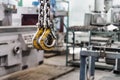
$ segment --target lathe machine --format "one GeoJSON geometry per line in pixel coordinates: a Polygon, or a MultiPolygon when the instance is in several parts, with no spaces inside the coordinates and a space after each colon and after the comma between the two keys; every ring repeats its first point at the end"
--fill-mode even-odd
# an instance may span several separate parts
{"type": "Polygon", "coordinates": [[[37,29],[36,27],[32,26],[22,26],[18,27],[17,25],[17,27],[3,26],[4,27],[0,27],[0,76],[4,75],[17,71],[28,68],[33,67],[34,67],[43,63],[43,52],[44,54],[43,50],[38,50],[33,48],[32,43],[32,38],[34,34],[37,29]]]}

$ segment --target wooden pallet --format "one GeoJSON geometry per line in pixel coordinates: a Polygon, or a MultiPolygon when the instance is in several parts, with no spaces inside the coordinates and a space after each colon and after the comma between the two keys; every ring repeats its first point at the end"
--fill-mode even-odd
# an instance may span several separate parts
{"type": "Polygon", "coordinates": [[[74,70],[75,69],[71,67],[67,67],[52,65],[44,64],[42,65],[41,65],[38,67],[25,70],[17,72],[14,73],[9,75],[10,76],[5,77],[2,79],[0,79],[1,80],[53,80],[65,74],[74,70]]]}

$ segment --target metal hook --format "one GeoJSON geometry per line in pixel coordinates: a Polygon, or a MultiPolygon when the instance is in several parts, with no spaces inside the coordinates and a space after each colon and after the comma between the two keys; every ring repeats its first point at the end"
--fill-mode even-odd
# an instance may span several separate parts
{"type": "Polygon", "coordinates": [[[42,35],[43,31],[43,28],[40,28],[39,30],[39,27],[33,38],[33,46],[37,49],[41,50],[42,49],[40,45],[38,43],[38,38],[42,35]]]}
{"type": "Polygon", "coordinates": [[[54,48],[56,41],[56,40],[51,34],[51,30],[49,28],[45,28],[43,33],[41,37],[39,39],[39,43],[42,48],[42,49],[47,50],[52,50],[54,48]]]}

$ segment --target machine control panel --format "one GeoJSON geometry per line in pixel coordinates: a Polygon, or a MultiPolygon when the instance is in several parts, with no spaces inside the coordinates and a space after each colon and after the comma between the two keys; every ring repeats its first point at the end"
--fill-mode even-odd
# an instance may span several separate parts
{"type": "Polygon", "coordinates": [[[28,47],[32,47],[32,39],[34,35],[34,33],[30,33],[28,34],[22,34],[22,37],[24,42],[28,47]]]}
{"type": "Polygon", "coordinates": [[[32,37],[35,35],[31,34],[26,34],[24,35],[23,36],[26,44],[27,43],[31,43],[32,41],[32,37]]]}

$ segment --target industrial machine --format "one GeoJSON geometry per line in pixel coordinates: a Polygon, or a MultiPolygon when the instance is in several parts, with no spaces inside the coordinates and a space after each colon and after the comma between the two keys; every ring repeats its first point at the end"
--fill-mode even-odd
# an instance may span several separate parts
{"type": "MultiPolygon", "coordinates": [[[[103,38],[109,38],[110,42],[107,43],[113,44],[120,41],[118,40],[120,39],[119,36],[120,35],[119,32],[119,25],[120,27],[119,23],[120,17],[119,19],[120,14],[119,5],[114,5],[113,7],[113,0],[104,0],[98,1],[100,0],[95,0],[95,9],[94,11],[90,13],[86,13],[85,16],[85,25],[89,27],[91,25],[98,26],[98,28],[101,27],[103,27],[103,30],[102,31],[100,30],[96,32],[92,31],[91,30],[91,34],[93,32],[95,35],[96,33],[98,38],[98,35],[102,37],[103,38]],[[113,26],[109,25],[111,24],[115,26],[113,26]]],[[[107,59],[104,61],[108,64],[110,64],[115,65],[116,61],[115,63],[115,59],[104,58],[107,59]]],[[[99,42],[100,40],[96,40],[98,41],[94,41],[98,46],[99,42]]],[[[107,47],[111,48],[114,46],[106,46],[108,45],[104,46],[107,47]]],[[[100,39],[102,40],[100,41],[104,41],[104,39],[100,39]]],[[[104,43],[102,42],[100,42],[100,44],[104,43]]],[[[93,44],[91,44],[94,46],[97,46],[93,44]]],[[[115,47],[116,49],[120,47],[115,47]]],[[[99,45],[99,46],[103,46],[101,45],[99,45]]],[[[119,67],[119,65],[116,66],[119,67]]],[[[118,72],[119,72],[119,71],[117,68],[118,72]]],[[[92,37],[92,34],[91,35],[92,37]]]]}
{"type": "Polygon", "coordinates": [[[3,6],[6,5],[7,7],[7,4],[0,4],[0,26],[1,26],[0,29],[0,76],[4,75],[17,71],[32,67],[39,65],[43,63],[43,55],[44,51],[42,50],[52,50],[56,44],[56,37],[54,32],[54,28],[53,19],[57,17],[63,17],[68,15],[68,12],[62,11],[55,11],[55,0],[40,0],[40,4],[41,2],[39,9],[36,7],[18,7],[17,10],[18,11],[12,12],[15,11],[10,8],[3,6]],[[36,24],[37,22],[37,27],[33,26],[31,26],[36,24]],[[5,10],[8,10],[8,12],[6,15],[5,10]],[[9,23],[8,25],[7,23],[8,21],[9,23]],[[6,25],[5,23],[6,22],[6,25]]]}
{"type": "Polygon", "coordinates": [[[120,6],[118,5],[116,5],[112,7],[112,12],[111,10],[112,17],[111,15],[112,19],[112,24],[115,24],[113,25],[118,26],[119,29],[120,23],[120,6]]]}
{"type": "Polygon", "coordinates": [[[17,9],[17,13],[12,13],[12,21],[11,25],[14,26],[18,26],[31,25],[36,25],[36,24],[38,21],[38,8],[36,7],[18,7],[17,9]]]}
{"type": "Polygon", "coordinates": [[[12,15],[13,13],[17,13],[17,11],[16,6],[8,3],[9,4],[4,3],[0,3],[0,15],[1,13],[0,18],[0,26],[11,26],[12,24],[12,15]]]}
{"type": "Polygon", "coordinates": [[[0,27],[0,76],[4,75],[17,71],[28,68],[33,67],[34,67],[43,63],[43,55],[44,51],[42,50],[36,50],[34,47],[33,49],[32,42],[32,37],[33,37],[35,32],[37,29],[36,27],[32,26],[24,26],[20,27],[16,26],[18,27],[2,26],[4,27],[0,27]]]}
{"type": "MultiPolygon", "coordinates": [[[[43,48],[43,49],[48,50],[50,49],[51,50],[52,48],[53,50],[53,48],[52,46],[55,46],[56,44],[56,37],[54,32],[55,30],[54,31],[54,26],[56,26],[55,23],[56,25],[55,20],[55,18],[62,17],[62,20],[64,16],[68,15],[68,12],[58,10],[54,9],[56,8],[56,2],[55,0],[46,1],[43,0],[39,2],[42,3],[42,6],[40,3],[39,10],[38,7],[17,7],[17,12],[15,13],[9,13],[9,17],[7,16],[4,16],[4,18],[6,17],[8,18],[7,20],[1,20],[1,24],[2,26],[6,26],[8,24],[4,24],[2,23],[9,22],[8,26],[9,25],[14,26],[31,25],[35,25],[37,22],[38,29],[35,35],[33,39],[34,44],[33,42],[33,44],[35,48],[40,49],[40,47],[38,48],[39,47],[35,45],[37,45],[41,46],[42,44],[43,48]],[[45,36],[49,35],[48,36],[50,37],[45,38],[47,37],[44,37],[43,41],[41,36],[43,36],[42,35],[42,33],[44,33],[43,35],[45,36]],[[49,26],[49,30],[43,29],[44,30],[38,30],[41,29],[43,27],[48,28],[49,26]],[[41,35],[39,34],[36,34],[40,32],[38,31],[41,31],[41,35]],[[36,35],[40,36],[36,38],[38,39],[35,39],[36,35]],[[48,40],[53,39],[50,41],[48,40]],[[50,48],[50,46],[52,47],[51,49],[50,48]],[[42,40],[42,43],[39,42],[41,42],[42,40]],[[47,3],[47,7],[46,5],[47,3]],[[46,33],[44,32],[48,32],[46,33]],[[49,49],[47,49],[48,47],[49,49]],[[43,13],[45,14],[42,14],[43,13]],[[41,22],[42,21],[44,22],[41,22]]],[[[57,3],[61,3],[61,1],[57,2],[57,3]]],[[[2,13],[3,11],[3,14],[5,14],[3,9],[2,13]]],[[[3,5],[2,6],[3,8],[3,5]]],[[[42,47],[41,48],[42,50],[42,47]]]]}
{"type": "Polygon", "coordinates": [[[113,0],[104,0],[98,1],[100,0],[95,0],[94,9],[95,10],[88,13],[85,13],[84,25],[88,26],[91,25],[104,26],[111,24],[112,20],[112,16],[111,12],[112,8],[111,10],[113,4],[113,0]]]}
{"type": "Polygon", "coordinates": [[[95,62],[99,61],[100,58],[103,59],[106,64],[109,64],[115,66],[112,68],[114,73],[119,74],[120,72],[120,63],[119,65],[120,59],[120,55],[119,50],[120,50],[119,46],[120,44],[119,39],[120,41],[119,34],[120,36],[119,25],[119,15],[120,15],[119,11],[119,7],[118,5],[114,6],[112,4],[114,0],[95,0],[95,9],[94,11],[90,13],[86,13],[85,16],[85,25],[89,27],[89,26],[93,25],[99,27],[97,28],[102,28],[102,31],[101,29],[96,31],[91,30],[91,38],[90,44],[88,49],[86,50],[81,50],[80,53],[81,61],[80,66],[81,64],[80,71],[80,80],[94,80],[95,68],[95,62]],[[86,59],[89,58],[88,65],[88,70],[86,69],[87,67],[87,63],[86,59]],[[115,26],[107,26],[111,24],[115,26]],[[93,38],[93,40],[92,37],[96,37],[97,38],[93,38]],[[111,30],[109,29],[110,27],[111,29],[111,30]],[[117,28],[112,28],[115,27],[117,28]],[[99,37],[100,35],[100,39],[99,37]],[[88,76],[87,74],[88,72],[88,76]]]}
{"type": "MultiPolygon", "coordinates": [[[[106,65],[112,65],[113,72],[115,73],[119,73],[120,71],[119,58],[120,60],[119,47],[119,39],[120,41],[119,34],[120,36],[119,27],[119,7],[118,5],[114,6],[112,5],[113,1],[114,0],[95,0],[95,4],[94,11],[92,11],[88,13],[85,14],[84,25],[85,26],[77,26],[69,27],[66,34],[68,39],[66,40],[67,46],[66,63],[67,63],[66,66],[69,63],[73,65],[79,64],[81,61],[81,68],[82,66],[80,73],[82,77],[81,76],[80,80],[85,80],[88,78],[86,76],[86,79],[83,78],[87,75],[86,71],[84,76],[83,74],[84,74],[85,66],[87,66],[87,58],[92,57],[94,57],[95,58],[93,62],[92,61],[92,59],[90,58],[90,66],[93,65],[92,67],[95,68],[95,66],[96,65],[91,63],[97,62],[100,63],[101,58],[102,59],[106,65]],[[75,50],[77,49],[74,49],[79,47],[80,49],[80,53],[79,58],[77,58],[74,50],[75,50]],[[69,51],[69,47],[72,47],[73,49],[72,57],[69,59],[68,60],[69,51]],[[95,27],[95,29],[93,28],[91,27],[95,27]],[[91,46],[93,47],[88,47],[91,46]],[[96,54],[98,53],[99,55],[96,54]],[[113,54],[108,54],[111,53],[113,54]],[[85,64],[86,64],[86,65],[82,65],[85,64]],[[82,60],[81,58],[82,56],[82,60]],[[110,28],[112,29],[109,29],[110,28]]],[[[92,68],[90,75],[93,75],[94,74],[94,70],[92,68]]],[[[96,66],[100,68],[104,68],[98,65],[96,66]]],[[[93,78],[89,78],[90,80],[94,80],[93,78]]],[[[103,67],[106,68],[107,70],[107,67],[103,67]]]]}

